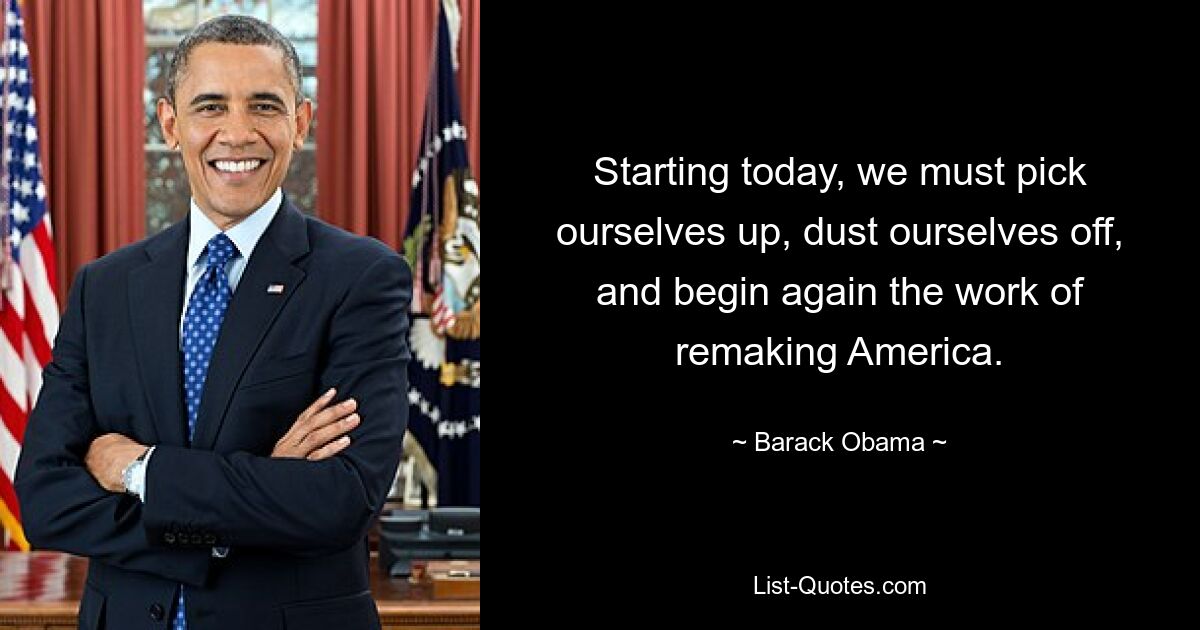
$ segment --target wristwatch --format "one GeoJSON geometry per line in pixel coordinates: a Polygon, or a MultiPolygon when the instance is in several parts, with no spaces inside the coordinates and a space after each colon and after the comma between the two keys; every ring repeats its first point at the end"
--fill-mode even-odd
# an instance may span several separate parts
{"type": "Polygon", "coordinates": [[[146,458],[151,449],[147,448],[142,454],[125,467],[122,476],[125,493],[137,497],[140,501],[143,493],[144,475],[137,475],[136,473],[145,463],[146,458]]]}

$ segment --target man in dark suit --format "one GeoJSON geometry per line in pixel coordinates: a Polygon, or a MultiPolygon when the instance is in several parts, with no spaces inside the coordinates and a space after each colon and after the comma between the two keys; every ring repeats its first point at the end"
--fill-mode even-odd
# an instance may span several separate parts
{"type": "Polygon", "coordinates": [[[313,106],[300,94],[299,61],[291,44],[269,25],[247,17],[227,16],[204,23],[179,44],[158,113],[166,141],[182,153],[192,193],[190,216],[160,234],[103,257],[77,273],[37,404],[29,423],[15,481],[27,534],[33,545],[91,557],[80,613],[80,628],[163,629],[379,628],[379,620],[368,588],[366,535],[395,476],[407,421],[406,344],[411,277],[404,259],[377,241],[352,235],[300,214],[279,190],[291,159],[308,132],[313,106]]]}

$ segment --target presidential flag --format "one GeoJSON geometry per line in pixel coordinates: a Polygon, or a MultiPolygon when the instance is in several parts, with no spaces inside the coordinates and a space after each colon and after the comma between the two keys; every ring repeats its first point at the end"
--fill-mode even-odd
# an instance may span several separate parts
{"type": "Polygon", "coordinates": [[[410,363],[410,430],[437,473],[437,503],[441,506],[480,506],[479,323],[480,257],[478,188],[469,170],[466,145],[467,131],[462,124],[452,56],[451,21],[458,27],[459,19],[453,0],[444,0],[439,16],[422,132],[422,142],[412,180],[412,200],[406,232],[405,254],[414,271],[413,316],[410,339],[415,360],[410,363]]]}
{"type": "Polygon", "coordinates": [[[39,142],[28,47],[23,36],[23,25],[17,0],[7,0],[5,37],[3,41],[0,69],[0,116],[3,120],[0,202],[0,232],[6,245],[0,249],[0,329],[0,442],[0,520],[4,527],[3,548],[29,550],[29,545],[24,536],[13,481],[27,419],[41,387],[42,368],[51,360],[51,344],[57,332],[59,309],[56,297],[56,262],[39,154],[39,142]]]}

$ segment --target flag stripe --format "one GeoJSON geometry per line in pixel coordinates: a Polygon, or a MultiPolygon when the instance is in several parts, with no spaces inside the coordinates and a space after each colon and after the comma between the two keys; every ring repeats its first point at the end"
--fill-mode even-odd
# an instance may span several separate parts
{"type": "MultiPolygon", "coordinates": [[[[0,394],[6,394],[21,412],[22,418],[27,411],[26,400],[25,373],[25,365],[21,354],[11,345],[7,336],[0,336],[0,379],[4,382],[0,390],[0,394]]],[[[23,340],[20,347],[24,347],[23,340]]]]}
{"type": "MultiPolygon", "coordinates": [[[[0,416],[2,416],[5,429],[19,444],[23,439],[27,418],[27,413],[17,402],[6,387],[0,388],[0,416]]],[[[24,398],[24,392],[21,397],[24,398]]]]}
{"type": "Polygon", "coordinates": [[[13,486],[7,477],[0,479],[0,497],[8,508],[10,513],[18,519],[20,514],[19,505],[13,486]]]}
{"type": "Polygon", "coordinates": [[[42,274],[45,278],[46,285],[49,289],[48,294],[52,298],[58,294],[56,257],[52,237],[52,232],[50,224],[51,217],[48,211],[44,216],[42,221],[32,232],[40,257],[42,274]]]}
{"type": "MultiPolygon", "coordinates": [[[[10,301],[9,296],[16,291],[5,292],[0,302],[0,330],[3,330],[4,337],[8,342],[10,348],[14,349],[23,347],[22,340],[24,336],[24,322],[22,314],[18,310],[14,301],[10,301]]],[[[17,300],[17,302],[23,305],[23,300],[17,300]]]]}
{"type": "Polygon", "coordinates": [[[0,472],[4,473],[3,477],[8,480],[14,474],[20,450],[20,444],[10,431],[6,424],[0,423],[0,472]]]}
{"type": "Polygon", "coordinates": [[[28,396],[27,407],[30,411],[33,409],[39,395],[42,383],[42,369],[45,363],[39,360],[32,349],[30,343],[29,338],[27,336],[24,357],[26,385],[26,392],[28,396]]]}
{"type": "MultiPolygon", "coordinates": [[[[35,306],[41,324],[40,328],[28,325],[30,334],[42,339],[48,348],[57,332],[58,317],[58,307],[54,285],[55,272],[53,263],[54,255],[51,243],[48,260],[46,250],[38,240],[39,234],[45,236],[40,226],[31,235],[33,239],[26,238],[21,247],[22,273],[25,279],[26,294],[35,306]]],[[[44,364],[49,358],[48,354],[42,358],[44,364]]]]}
{"type": "Polygon", "coordinates": [[[34,293],[27,284],[25,290],[25,313],[24,338],[29,344],[31,350],[39,363],[39,367],[48,363],[51,358],[51,348],[45,335],[45,331],[35,299],[34,293]]]}
{"type": "Polygon", "coordinates": [[[12,550],[30,550],[19,520],[19,510],[14,491],[7,477],[0,479],[0,522],[9,537],[8,548],[12,550]]]}

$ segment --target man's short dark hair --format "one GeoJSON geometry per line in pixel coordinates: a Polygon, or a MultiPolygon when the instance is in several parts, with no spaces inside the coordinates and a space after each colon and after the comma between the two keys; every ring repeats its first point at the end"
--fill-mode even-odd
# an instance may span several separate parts
{"type": "Polygon", "coordinates": [[[175,104],[175,92],[179,78],[186,70],[189,55],[194,48],[204,43],[221,43],[245,45],[264,45],[280,50],[293,85],[297,106],[303,101],[300,85],[300,63],[298,55],[292,43],[270,24],[249,16],[239,15],[224,15],[206,21],[195,28],[179,42],[172,58],[167,78],[167,99],[175,104]]]}

